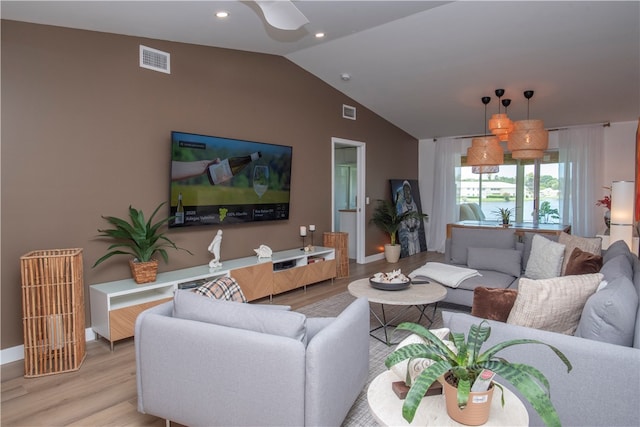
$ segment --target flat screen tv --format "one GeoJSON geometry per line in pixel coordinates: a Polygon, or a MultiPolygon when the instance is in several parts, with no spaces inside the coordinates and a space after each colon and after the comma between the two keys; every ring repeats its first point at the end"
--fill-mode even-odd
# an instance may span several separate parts
{"type": "Polygon", "coordinates": [[[202,225],[242,223],[256,221],[287,220],[289,216],[292,147],[265,143],[172,131],[171,136],[171,160],[170,215],[174,217],[168,225],[172,228],[202,225]]]}

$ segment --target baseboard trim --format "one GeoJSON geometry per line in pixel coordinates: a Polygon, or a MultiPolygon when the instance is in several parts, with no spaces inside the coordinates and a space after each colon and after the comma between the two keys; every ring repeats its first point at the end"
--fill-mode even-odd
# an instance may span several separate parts
{"type": "MultiPolygon", "coordinates": [[[[4,349],[0,350],[0,365],[10,363],[24,359],[24,345],[17,346],[4,349]]],[[[96,340],[95,334],[91,328],[85,328],[85,341],[87,342],[96,340]]]]}
{"type": "Polygon", "coordinates": [[[365,264],[371,263],[372,262],[381,260],[385,258],[384,252],[383,252],[381,253],[380,253],[365,257],[365,264]]]}

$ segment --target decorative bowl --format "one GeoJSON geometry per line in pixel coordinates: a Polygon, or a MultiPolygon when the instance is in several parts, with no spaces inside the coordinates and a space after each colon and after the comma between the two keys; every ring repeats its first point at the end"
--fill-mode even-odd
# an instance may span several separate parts
{"type": "Polygon", "coordinates": [[[374,277],[370,277],[369,280],[372,287],[379,290],[394,291],[403,290],[407,288],[411,285],[411,279],[407,278],[405,281],[399,282],[384,282],[375,280],[374,277]]]}

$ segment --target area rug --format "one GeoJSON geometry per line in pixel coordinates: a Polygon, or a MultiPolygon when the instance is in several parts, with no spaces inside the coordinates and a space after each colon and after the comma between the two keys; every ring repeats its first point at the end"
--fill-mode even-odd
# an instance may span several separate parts
{"type": "MultiPolygon", "coordinates": [[[[367,401],[367,391],[369,384],[374,378],[385,370],[384,361],[396,346],[388,346],[380,340],[370,337],[370,349],[369,353],[370,361],[369,375],[365,386],[355,402],[342,425],[343,427],[350,426],[376,426],[377,423],[370,413],[367,401]]],[[[344,310],[355,298],[346,291],[327,299],[302,307],[296,310],[310,317],[329,317],[336,316],[344,310]]],[[[433,319],[433,323],[429,326],[429,322],[424,320],[420,323],[433,329],[442,327],[442,308],[438,307],[434,316],[432,305],[425,310],[433,319]]],[[[407,321],[417,322],[420,314],[418,310],[414,308],[399,316],[398,322],[407,321]]],[[[385,310],[387,318],[392,318],[401,311],[404,307],[386,305],[385,310]]],[[[391,336],[391,341],[398,342],[409,334],[404,331],[394,331],[391,336]]],[[[372,304],[373,310],[380,315],[380,304],[372,304]]],[[[379,325],[372,314],[371,319],[372,328],[379,325]]],[[[374,332],[379,338],[385,339],[381,330],[374,332]]],[[[448,306],[444,310],[457,311],[448,306]]]]}

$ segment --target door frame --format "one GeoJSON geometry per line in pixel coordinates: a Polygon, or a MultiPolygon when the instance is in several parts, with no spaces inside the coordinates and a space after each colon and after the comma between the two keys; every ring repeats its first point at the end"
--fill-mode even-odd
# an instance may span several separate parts
{"type": "Polygon", "coordinates": [[[356,148],[357,173],[356,215],[356,262],[359,264],[365,264],[365,206],[366,198],[365,194],[366,182],[366,144],[363,142],[335,137],[331,137],[331,227],[332,231],[336,232],[335,215],[335,171],[336,167],[335,160],[335,149],[339,146],[350,146],[356,148]]]}

